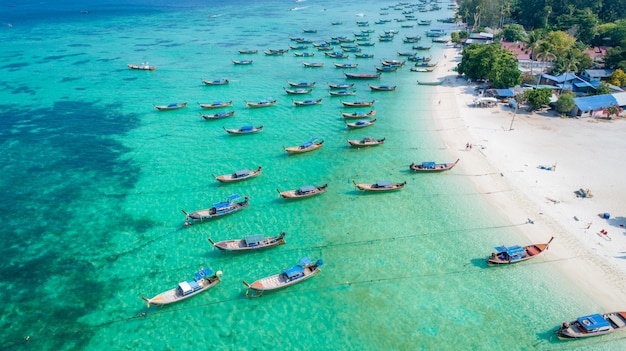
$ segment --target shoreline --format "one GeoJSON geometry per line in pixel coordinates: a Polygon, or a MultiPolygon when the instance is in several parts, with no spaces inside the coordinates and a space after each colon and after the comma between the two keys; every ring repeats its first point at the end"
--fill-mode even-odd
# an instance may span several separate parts
{"type": "Polygon", "coordinates": [[[554,236],[554,240],[541,259],[555,267],[599,306],[607,310],[623,310],[623,303],[626,299],[626,217],[622,215],[623,203],[618,200],[626,198],[626,186],[620,178],[626,172],[626,166],[617,163],[622,145],[626,144],[621,136],[626,135],[626,120],[599,121],[591,118],[559,118],[553,112],[531,113],[521,110],[516,113],[501,104],[491,108],[473,107],[474,87],[451,70],[460,60],[460,51],[448,45],[433,75],[438,79],[446,79],[443,85],[434,87],[432,103],[437,131],[451,153],[461,159],[457,167],[467,174],[481,175],[470,177],[478,190],[499,213],[511,223],[528,222],[518,229],[528,239],[527,243],[506,242],[507,245],[519,244],[544,243],[554,236]],[[580,189],[589,189],[593,198],[579,198],[574,192],[580,189]],[[610,213],[610,220],[599,217],[602,213],[610,213]],[[473,148],[466,150],[466,143],[472,144],[473,148]],[[541,169],[541,165],[555,170],[541,169]],[[601,234],[604,229],[608,235],[601,234]]]}

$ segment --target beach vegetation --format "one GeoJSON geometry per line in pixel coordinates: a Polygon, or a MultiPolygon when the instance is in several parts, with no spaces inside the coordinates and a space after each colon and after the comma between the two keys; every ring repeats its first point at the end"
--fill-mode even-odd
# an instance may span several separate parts
{"type": "Polygon", "coordinates": [[[626,74],[623,70],[618,68],[611,74],[608,83],[619,87],[626,86],[626,74]]]}
{"type": "Polygon", "coordinates": [[[529,106],[531,111],[537,110],[543,108],[541,107],[547,106],[550,102],[552,94],[552,90],[548,88],[541,88],[537,89],[533,89],[524,91],[524,96],[529,106]]]}
{"type": "Polygon", "coordinates": [[[461,61],[458,66],[458,72],[465,75],[470,79],[476,80],[483,79],[488,79],[493,87],[498,88],[505,88],[514,86],[520,84],[522,80],[521,75],[517,66],[517,60],[512,53],[507,50],[500,49],[498,44],[483,45],[481,44],[470,44],[463,49],[461,61]]]}
{"type": "Polygon", "coordinates": [[[607,49],[607,52],[603,60],[605,68],[610,69],[620,69],[626,72],[626,41],[624,46],[619,46],[607,49]]]}
{"type": "Polygon", "coordinates": [[[596,87],[595,95],[601,95],[610,94],[611,91],[609,85],[605,82],[601,82],[597,88],[596,87]]]}
{"type": "Polygon", "coordinates": [[[572,72],[578,73],[591,68],[595,65],[588,53],[584,52],[584,50],[575,45],[557,57],[554,62],[551,74],[556,75],[572,72]]]}
{"type": "Polygon", "coordinates": [[[508,24],[503,26],[502,35],[506,41],[514,42],[519,41],[526,41],[528,36],[523,26],[519,24],[508,24]]]}
{"type": "Polygon", "coordinates": [[[560,113],[565,113],[569,112],[575,107],[575,103],[574,100],[575,94],[570,91],[568,91],[560,94],[557,101],[556,102],[556,110],[560,113]]]}
{"type": "Polygon", "coordinates": [[[609,119],[613,118],[611,116],[619,117],[622,111],[621,107],[615,106],[616,105],[611,105],[607,107],[606,107],[604,112],[607,114],[607,118],[609,119]]]}

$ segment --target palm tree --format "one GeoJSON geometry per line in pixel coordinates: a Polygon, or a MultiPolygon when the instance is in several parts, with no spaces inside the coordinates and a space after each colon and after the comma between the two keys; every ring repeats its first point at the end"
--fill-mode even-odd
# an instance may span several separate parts
{"type": "MultiPolygon", "coordinates": [[[[554,48],[549,42],[545,41],[540,41],[536,50],[536,55],[535,55],[538,60],[544,62],[550,62],[556,59],[556,55],[553,52],[554,48]]],[[[538,85],[541,79],[537,79],[537,85],[538,85]]]]}

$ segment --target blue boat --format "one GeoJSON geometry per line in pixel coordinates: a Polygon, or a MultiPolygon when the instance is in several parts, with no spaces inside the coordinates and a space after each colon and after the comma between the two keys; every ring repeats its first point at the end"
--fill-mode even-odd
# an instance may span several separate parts
{"type": "Polygon", "coordinates": [[[243,198],[238,194],[233,194],[227,198],[227,200],[213,204],[212,208],[195,211],[190,214],[183,210],[181,211],[186,214],[185,226],[191,225],[198,222],[202,222],[234,213],[248,206],[249,204],[247,196],[243,198]]]}
{"type": "MultiPolygon", "coordinates": [[[[547,249],[554,238],[552,237],[546,244],[534,244],[522,247],[518,245],[508,247],[504,246],[499,246],[495,248],[496,252],[491,255],[488,260],[488,264],[492,265],[516,263],[536,257],[547,249]]],[[[433,161],[429,169],[434,172],[438,172],[450,169],[460,160],[458,160],[454,163],[436,165],[433,161]]],[[[417,170],[412,164],[409,169],[417,170]]],[[[426,170],[427,166],[423,166],[421,171],[426,170]]]]}
{"type": "Polygon", "coordinates": [[[575,320],[570,322],[564,322],[557,332],[558,337],[562,339],[580,338],[603,335],[622,329],[626,329],[626,312],[609,312],[611,313],[593,314],[579,317],[575,320]]]}

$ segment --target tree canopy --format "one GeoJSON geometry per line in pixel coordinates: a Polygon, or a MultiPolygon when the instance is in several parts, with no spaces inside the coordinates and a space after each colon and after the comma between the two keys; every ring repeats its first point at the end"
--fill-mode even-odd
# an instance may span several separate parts
{"type": "Polygon", "coordinates": [[[542,88],[536,89],[528,90],[524,92],[524,96],[527,100],[528,104],[532,110],[536,110],[540,108],[549,104],[552,94],[552,90],[548,88],[542,88]]]}
{"type": "Polygon", "coordinates": [[[470,44],[464,48],[462,55],[462,59],[458,67],[459,74],[464,74],[471,79],[488,79],[495,88],[504,88],[514,86],[521,83],[521,74],[517,66],[517,60],[510,51],[499,49],[499,44],[482,45],[480,44],[470,44]]]}

